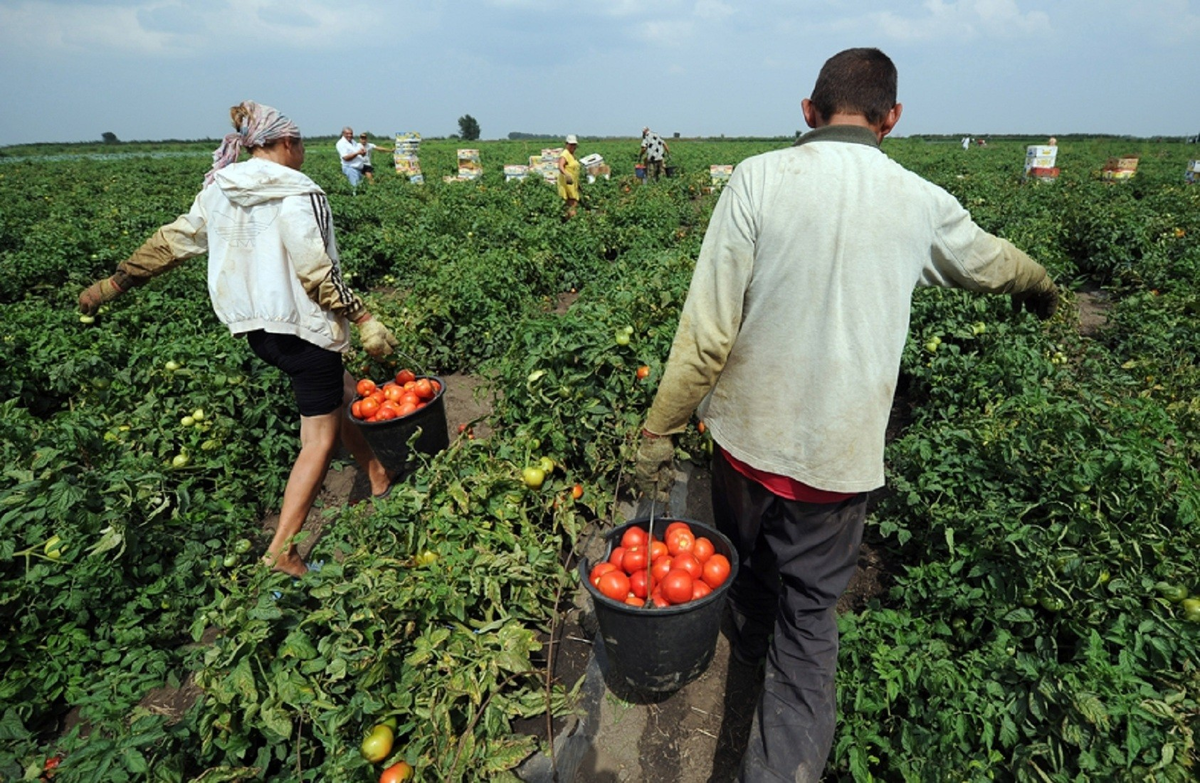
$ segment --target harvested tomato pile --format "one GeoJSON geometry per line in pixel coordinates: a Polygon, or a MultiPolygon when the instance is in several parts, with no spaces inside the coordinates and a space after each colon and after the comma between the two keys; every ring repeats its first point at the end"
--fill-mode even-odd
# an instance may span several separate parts
{"type": "Polygon", "coordinates": [[[436,398],[441,389],[441,384],[436,379],[415,375],[410,369],[401,369],[394,378],[381,384],[369,379],[360,379],[356,385],[357,396],[350,409],[355,419],[366,422],[384,421],[403,417],[421,409],[436,398]]]}
{"type": "Polygon", "coordinates": [[[621,537],[620,545],[613,548],[607,560],[594,566],[589,573],[589,580],[605,598],[633,606],[644,606],[648,600],[655,607],[673,606],[702,598],[724,583],[730,574],[731,564],[726,556],[717,552],[710,538],[695,535],[687,522],[675,521],[668,525],[662,540],[649,536],[646,530],[635,526],[628,528],[621,537]]]}

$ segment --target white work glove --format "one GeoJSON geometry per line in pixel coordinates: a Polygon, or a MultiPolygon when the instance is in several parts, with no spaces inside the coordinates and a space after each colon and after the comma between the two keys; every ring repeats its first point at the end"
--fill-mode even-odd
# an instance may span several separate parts
{"type": "Polygon", "coordinates": [[[675,479],[672,464],[674,453],[673,437],[669,436],[652,436],[643,431],[635,459],[634,488],[640,494],[653,499],[656,503],[665,504],[669,499],[669,494],[675,479]]]}
{"type": "Polygon", "coordinates": [[[364,349],[372,356],[378,358],[392,353],[394,348],[398,347],[398,342],[389,329],[372,316],[368,316],[357,323],[360,339],[364,349]]]}

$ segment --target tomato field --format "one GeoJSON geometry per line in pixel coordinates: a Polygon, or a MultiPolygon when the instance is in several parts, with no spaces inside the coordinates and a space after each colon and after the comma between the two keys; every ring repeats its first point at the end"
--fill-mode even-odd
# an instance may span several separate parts
{"type": "MultiPolygon", "coordinates": [[[[614,496],[627,486],[636,437],[661,373],[715,195],[707,171],[788,141],[672,140],[674,177],[643,185],[632,176],[636,141],[582,142],[579,153],[601,152],[614,176],[585,186],[581,212],[568,222],[555,190],[539,181],[505,182],[500,169],[540,151],[538,143],[478,142],[485,173],[478,182],[441,182],[456,166],[454,141],[425,140],[420,151],[427,184],[413,185],[377,165],[376,182],[351,191],[329,142],[310,141],[305,169],[329,194],[346,278],[398,337],[403,357],[376,362],[356,347],[346,358],[355,377],[380,380],[409,365],[420,374],[483,376],[494,399],[488,438],[459,437],[384,500],[336,510],[313,551],[326,565],[299,583],[259,567],[261,519],[277,508],[299,442],[290,386],[215,320],[199,258],[106,306],[91,324],[76,311],[76,296],[192,203],[215,144],[140,145],[114,157],[68,149],[0,150],[0,465],[0,780],[37,779],[51,759],[59,780],[367,781],[403,761],[418,780],[509,779],[540,740],[513,731],[514,721],[573,709],[572,682],[547,686],[547,644],[579,585],[574,556],[586,529],[613,521],[614,496]],[[189,682],[199,696],[181,720],[142,706],[147,691],[189,682]],[[555,312],[559,295],[578,293],[566,312],[555,312]]],[[[1188,781],[1196,779],[1200,717],[1200,186],[1183,184],[1194,145],[1143,141],[1062,139],[1058,182],[1022,181],[1024,142],[998,141],[971,151],[918,138],[885,141],[886,153],[956,195],[985,229],[1010,239],[1047,266],[1067,297],[1052,321],[1013,315],[1007,299],[939,289],[918,291],[899,383],[906,421],[887,447],[888,487],[876,495],[867,535],[889,563],[887,591],[840,619],[839,728],[828,780],[1188,781]],[[1140,156],[1135,178],[1105,183],[1099,171],[1109,157],[1140,156]],[[1103,327],[1080,329],[1083,297],[1104,307],[1103,327]]],[[[697,426],[679,439],[677,457],[704,462],[711,446],[697,426]]]]}

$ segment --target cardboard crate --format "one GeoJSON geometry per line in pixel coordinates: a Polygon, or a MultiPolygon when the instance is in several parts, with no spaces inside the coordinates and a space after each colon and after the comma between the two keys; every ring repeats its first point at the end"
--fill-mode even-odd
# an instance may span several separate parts
{"type": "Polygon", "coordinates": [[[1056,161],[1056,156],[1040,156],[1036,157],[1027,157],[1025,165],[1026,170],[1034,168],[1054,168],[1056,161]]]}
{"type": "Polygon", "coordinates": [[[710,167],[710,176],[711,184],[715,186],[724,184],[731,177],[734,166],[731,164],[712,164],[710,167]]]}
{"type": "Polygon", "coordinates": [[[1055,159],[1058,150],[1057,146],[1045,145],[1032,145],[1027,147],[1026,154],[1026,158],[1046,158],[1055,159]]]}
{"type": "Polygon", "coordinates": [[[1058,178],[1060,171],[1058,167],[1032,167],[1026,170],[1026,176],[1038,179],[1044,181],[1052,181],[1058,178]]]}
{"type": "Polygon", "coordinates": [[[503,169],[504,173],[505,181],[522,181],[528,176],[530,168],[526,165],[518,164],[506,164],[503,169]]]}
{"type": "Polygon", "coordinates": [[[483,170],[480,161],[480,155],[478,149],[460,149],[457,151],[458,167],[458,178],[464,180],[471,180],[476,179],[482,176],[483,170]]]}

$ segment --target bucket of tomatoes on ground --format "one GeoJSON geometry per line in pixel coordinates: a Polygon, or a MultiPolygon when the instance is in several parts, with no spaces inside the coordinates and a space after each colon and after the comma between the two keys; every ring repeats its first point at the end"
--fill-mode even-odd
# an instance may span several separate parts
{"type": "Polygon", "coordinates": [[[414,453],[433,455],[445,449],[450,442],[444,401],[445,385],[441,378],[431,375],[416,375],[411,369],[400,369],[393,378],[382,381],[363,379],[357,381],[355,400],[347,410],[347,415],[361,430],[366,440],[387,470],[401,475],[412,470],[410,459],[414,453]]]}
{"type": "Polygon", "coordinates": [[[714,529],[696,521],[673,518],[641,519],[631,521],[606,534],[605,559],[593,563],[583,558],[579,569],[586,589],[591,594],[605,652],[612,669],[635,689],[653,692],[674,691],[699,677],[712,661],[728,589],[737,572],[737,560],[730,540],[714,529]]]}

